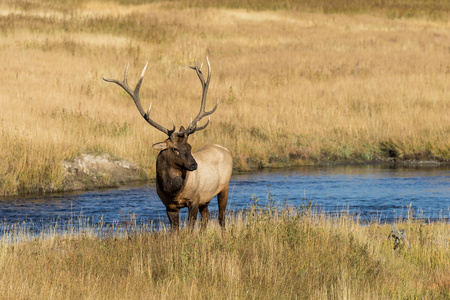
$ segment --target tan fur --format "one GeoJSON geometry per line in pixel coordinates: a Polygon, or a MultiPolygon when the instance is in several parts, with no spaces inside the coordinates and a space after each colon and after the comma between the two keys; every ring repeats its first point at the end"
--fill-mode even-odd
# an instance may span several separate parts
{"type": "Polygon", "coordinates": [[[196,171],[187,172],[186,183],[183,189],[173,201],[179,205],[184,203],[188,204],[196,202],[196,205],[200,206],[208,204],[218,193],[228,186],[232,171],[233,162],[231,154],[227,149],[217,145],[210,144],[203,147],[193,154],[193,156],[199,166],[196,171]]]}
{"type": "Polygon", "coordinates": [[[191,155],[197,164],[196,170],[189,171],[182,167],[174,165],[174,160],[178,155],[172,153],[173,148],[184,149],[183,144],[187,144],[186,138],[163,141],[167,148],[160,152],[157,161],[157,182],[156,186],[158,195],[166,207],[167,212],[172,228],[177,229],[179,226],[179,210],[187,206],[189,210],[188,222],[191,227],[196,220],[198,210],[201,213],[203,225],[205,225],[209,219],[209,211],[208,206],[213,197],[217,196],[219,211],[219,222],[223,229],[225,228],[225,212],[228,199],[229,182],[232,174],[233,160],[229,151],[224,147],[217,145],[207,145],[191,155]]]}

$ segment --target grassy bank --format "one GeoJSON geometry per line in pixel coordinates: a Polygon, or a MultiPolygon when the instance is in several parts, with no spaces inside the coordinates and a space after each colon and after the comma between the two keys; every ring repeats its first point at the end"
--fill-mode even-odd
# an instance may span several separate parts
{"type": "Polygon", "coordinates": [[[102,81],[101,77],[121,78],[126,64],[130,61],[129,80],[133,85],[147,59],[150,65],[141,90],[143,106],[153,102],[153,119],[167,127],[173,123],[186,126],[199,109],[200,86],[194,72],[186,67],[209,53],[213,73],[207,106],[212,107],[215,97],[222,101],[207,130],[195,134],[190,140],[195,150],[205,143],[219,143],[232,151],[237,169],[243,170],[256,166],[276,166],[323,163],[339,160],[365,161],[380,160],[450,160],[450,93],[448,84],[450,77],[448,5],[446,1],[413,2],[407,9],[415,11],[414,18],[393,18],[387,13],[394,2],[386,1],[378,9],[371,3],[367,8],[352,10],[351,1],[333,1],[340,9],[326,11],[306,1],[290,7],[286,1],[257,2],[264,7],[253,7],[255,2],[226,2],[222,5],[200,1],[187,2],[107,1],[26,1],[3,1],[0,5],[1,66],[0,107],[0,195],[42,191],[55,191],[65,188],[61,161],[73,159],[82,153],[109,154],[115,158],[132,161],[142,168],[143,177],[153,178],[156,152],[149,146],[166,138],[141,119],[132,101],[117,87],[102,81]],[[443,12],[438,17],[427,10],[443,12]]]}
{"type": "Polygon", "coordinates": [[[63,234],[51,231],[37,238],[28,239],[26,233],[19,234],[11,227],[0,242],[0,299],[81,299],[261,299],[425,299],[450,299],[450,253],[449,224],[444,222],[426,224],[409,220],[396,222],[397,228],[406,230],[411,247],[394,250],[392,242],[386,239],[391,229],[389,225],[373,224],[362,226],[349,217],[328,218],[297,211],[254,210],[253,214],[233,216],[229,219],[226,232],[222,234],[217,222],[211,223],[205,231],[181,231],[177,233],[148,231],[148,225],[129,225],[126,236],[117,237],[117,228],[103,228],[102,237],[97,234],[101,224],[81,231],[63,234]],[[20,239],[24,236],[25,240],[11,244],[7,242],[8,238],[20,239]]]}

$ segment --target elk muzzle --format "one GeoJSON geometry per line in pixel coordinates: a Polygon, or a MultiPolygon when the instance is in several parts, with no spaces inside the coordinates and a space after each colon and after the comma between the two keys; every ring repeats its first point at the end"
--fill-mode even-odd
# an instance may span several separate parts
{"type": "Polygon", "coordinates": [[[185,165],[186,166],[184,166],[187,171],[194,171],[196,170],[198,166],[197,163],[193,157],[191,158],[193,159],[189,159],[185,165]]]}

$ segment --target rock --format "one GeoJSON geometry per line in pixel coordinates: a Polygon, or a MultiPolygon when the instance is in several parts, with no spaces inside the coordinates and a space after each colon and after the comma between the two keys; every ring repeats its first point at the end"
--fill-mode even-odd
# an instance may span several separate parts
{"type": "Polygon", "coordinates": [[[130,162],[122,160],[114,160],[107,154],[100,155],[82,154],[71,161],[64,161],[63,164],[65,175],[63,186],[64,191],[82,190],[103,187],[114,187],[134,181],[143,179],[137,166],[130,162]]]}

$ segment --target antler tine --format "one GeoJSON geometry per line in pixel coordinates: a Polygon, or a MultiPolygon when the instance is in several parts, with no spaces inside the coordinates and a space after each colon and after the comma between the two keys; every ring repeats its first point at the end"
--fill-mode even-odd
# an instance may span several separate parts
{"type": "Polygon", "coordinates": [[[127,79],[127,74],[129,65],[128,63],[126,67],[124,73],[124,77],[123,82],[115,79],[108,79],[103,77],[103,80],[115,83],[124,89],[131,97],[134,101],[137,108],[141,115],[150,125],[169,136],[175,131],[175,127],[171,130],[169,130],[152,120],[149,116],[151,108],[151,104],[146,114],[141,104],[139,96],[139,92],[147,66],[148,66],[148,61],[143,69],[140,77],[135,87],[134,91],[129,87],[127,79]]]}
{"type": "Polygon", "coordinates": [[[152,101],[150,104],[146,115],[149,116],[150,115],[150,111],[152,106],[152,101]]]}
{"type": "MultiPolygon", "coordinates": [[[[206,128],[209,124],[210,120],[210,116],[209,116],[207,121],[204,125],[200,127],[196,127],[195,129],[195,132],[200,131],[206,128]]],[[[197,125],[196,126],[199,124],[197,122],[197,125]]]]}
{"type": "MultiPolygon", "coordinates": [[[[124,72],[124,79],[123,81],[125,85],[128,85],[127,78],[127,74],[129,66],[129,64],[128,62],[124,72]]],[[[103,78],[104,80],[106,79],[104,78],[103,78]]]]}
{"type": "Polygon", "coordinates": [[[178,133],[182,134],[186,133],[191,134],[197,131],[199,131],[207,127],[209,123],[209,119],[202,127],[197,127],[200,120],[206,116],[208,116],[215,112],[217,108],[219,103],[219,98],[213,109],[207,112],[205,110],[207,94],[208,89],[212,72],[211,73],[211,68],[208,56],[206,57],[208,68],[208,74],[206,82],[201,71],[203,64],[199,68],[195,57],[195,66],[193,67],[191,66],[189,67],[195,70],[199,78],[202,85],[202,96],[200,110],[198,114],[190,123],[188,127],[185,131],[178,133]]]}

